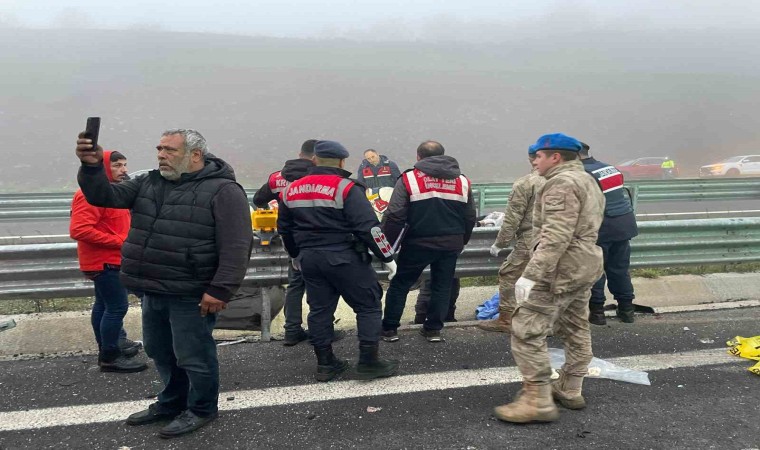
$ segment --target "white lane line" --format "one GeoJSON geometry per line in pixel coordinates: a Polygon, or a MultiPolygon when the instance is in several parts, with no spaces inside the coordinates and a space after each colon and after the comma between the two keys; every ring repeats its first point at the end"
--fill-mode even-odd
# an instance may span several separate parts
{"type": "MultiPolygon", "coordinates": [[[[234,401],[220,401],[220,410],[230,411],[284,405],[398,394],[423,392],[436,390],[455,389],[520,382],[521,378],[517,367],[495,367],[482,369],[406,375],[368,382],[356,381],[343,381],[249,390],[220,392],[220,400],[234,395],[234,401]]],[[[145,408],[154,400],[141,400],[121,402],[6,412],[0,412],[0,431],[20,430],[122,421],[130,414],[145,408]]],[[[728,354],[725,349],[711,349],[681,353],[655,354],[612,358],[607,361],[635,370],[652,371],[683,367],[696,367],[734,362],[740,359],[728,354]]]]}

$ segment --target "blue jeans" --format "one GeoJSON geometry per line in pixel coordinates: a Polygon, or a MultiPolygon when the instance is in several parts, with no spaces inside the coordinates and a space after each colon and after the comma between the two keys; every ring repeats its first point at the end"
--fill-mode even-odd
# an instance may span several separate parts
{"type": "Polygon", "coordinates": [[[145,293],[142,302],[142,323],[145,352],[154,362],[165,387],[158,395],[158,401],[161,409],[168,412],[180,412],[188,409],[199,417],[207,417],[216,413],[218,409],[219,375],[216,345],[212,336],[217,314],[209,314],[205,317],[200,317],[200,298],[184,297],[169,295],[157,295],[145,293]]]}
{"type": "Polygon", "coordinates": [[[92,309],[91,318],[91,323],[100,352],[100,358],[110,361],[117,357],[120,353],[118,343],[120,338],[125,338],[126,334],[123,329],[123,321],[128,309],[127,291],[119,281],[119,269],[105,269],[93,278],[95,289],[95,302],[92,309]]]}

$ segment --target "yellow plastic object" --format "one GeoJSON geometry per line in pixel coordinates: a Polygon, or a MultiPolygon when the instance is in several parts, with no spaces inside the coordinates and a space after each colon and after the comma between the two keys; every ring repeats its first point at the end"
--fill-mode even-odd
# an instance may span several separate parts
{"type": "Polygon", "coordinates": [[[252,230],[259,236],[262,245],[269,245],[273,236],[275,235],[277,226],[278,210],[259,209],[251,211],[252,230]]]}
{"type": "Polygon", "coordinates": [[[738,336],[733,339],[726,342],[729,347],[728,352],[733,355],[749,359],[758,361],[756,364],[748,369],[753,374],[760,376],[760,336],[756,336],[748,338],[738,336]]]}
{"type": "Polygon", "coordinates": [[[760,361],[760,336],[756,336],[748,338],[738,336],[733,339],[726,342],[729,347],[728,352],[733,355],[749,359],[760,361]]]}

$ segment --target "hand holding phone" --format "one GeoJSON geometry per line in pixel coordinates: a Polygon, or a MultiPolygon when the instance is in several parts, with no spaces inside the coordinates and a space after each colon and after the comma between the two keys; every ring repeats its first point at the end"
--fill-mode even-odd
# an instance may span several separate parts
{"type": "Polygon", "coordinates": [[[87,119],[86,130],[79,134],[76,151],[77,157],[85,164],[97,165],[101,163],[103,158],[103,149],[98,144],[100,121],[100,117],[90,117],[87,119]]]}

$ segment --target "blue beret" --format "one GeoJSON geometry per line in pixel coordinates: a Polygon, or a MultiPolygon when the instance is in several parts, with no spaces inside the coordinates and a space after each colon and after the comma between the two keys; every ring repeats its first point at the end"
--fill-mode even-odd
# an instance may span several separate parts
{"type": "Polygon", "coordinates": [[[314,152],[317,157],[324,158],[345,159],[349,157],[349,153],[343,145],[335,141],[319,140],[314,146],[314,152]]]}
{"type": "Polygon", "coordinates": [[[570,136],[560,133],[555,133],[553,134],[547,134],[540,137],[534,144],[529,147],[529,154],[534,154],[540,150],[562,150],[578,152],[582,150],[582,145],[580,141],[570,136]]]}

